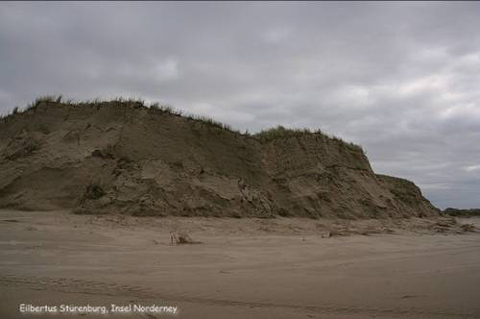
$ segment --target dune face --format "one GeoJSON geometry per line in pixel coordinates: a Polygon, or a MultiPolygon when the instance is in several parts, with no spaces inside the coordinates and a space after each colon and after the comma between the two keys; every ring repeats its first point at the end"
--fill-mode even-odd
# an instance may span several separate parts
{"type": "Polygon", "coordinates": [[[191,119],[160,110],[144,107],[141,103],[113,101],[87,104],[73,104],[50,102],[41,102],[24,112],[11,115],[0,122],[0,207],[31,210],[73,209],[79,213],[121,213],[137,215],[153,215],[259,217],[288,216],[362,218],[436,216],[439,212],[411,181],[375,174],[361,148],[318,133],[295,134],[271,139],[243,135],[200,121],[191,119]]]}

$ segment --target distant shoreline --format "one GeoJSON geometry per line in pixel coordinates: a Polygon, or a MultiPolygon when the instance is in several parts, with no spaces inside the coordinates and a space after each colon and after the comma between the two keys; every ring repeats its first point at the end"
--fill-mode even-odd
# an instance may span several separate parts
{"type": "Polygon", "coordinates": [[[443,210],[443,214],[450,215],[450,216],[473,217],[480,217],[480,208],[464,209],[450,208],[446,208],[448,209],[443,210]]]}

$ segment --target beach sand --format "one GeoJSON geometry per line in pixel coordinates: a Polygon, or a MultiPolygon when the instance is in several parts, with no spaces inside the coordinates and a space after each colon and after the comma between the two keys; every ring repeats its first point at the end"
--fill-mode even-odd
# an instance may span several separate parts
{"type": "MultiPolygon", "coordinates": [[[[109,313],[108,318],[372,318],[480,318],[480,305],[478,291],[480,284],[480,232],[443,231],[431,226],[432,222],[420,219],[372,221],[317,220],[297,218],[255,219],[215,218],[140,218],[121,216],[100,216],[74,215],[67,211],[43,212],[25,212],[1,210],[0,218],[0,318],[102,318],[94,314],[47,314],[43,315],[23,314],[19,311],[20,304],[45,305],[81,305],[104,306],[109,310],[111,305],[150,305],[178,307],[178,314],[135,312],[127,314],[109,313]],[[172,246],[172,235],[186,233],[197,243],[172,246]]],[[[465,221],[480,226],[480,218],[471,218],[465,221]]]]}

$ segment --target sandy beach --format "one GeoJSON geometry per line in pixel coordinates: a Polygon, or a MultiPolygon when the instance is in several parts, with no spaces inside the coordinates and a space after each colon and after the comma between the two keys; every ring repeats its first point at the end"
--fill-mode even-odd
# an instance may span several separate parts
{"type": "MultiPolygon", "coordinates": [[[[480,285],[480,233],[433,232],[420,218],[398,221],[335,221],[292,218],[258,219],[212,218],[142,218],[115,216],[96,216],[74,215],[67,211],[43,212],[23,212],[4,210],[0,213],[0,318],[87,318],[102,317],[102,314],[21,314],[20,304],[42,305],[105,306],[111,318],[383,318],[479,318],[478,289],[480,285]],[[177,313],[132,312],[124,314],[110,312],[112,304],[122,306],[135,305],[176,307],[177,313]],[[185,245],[172,245],[172,234],[187,233],[197,243],[185,245]]],[[[480,219],[470,218],[464,222],[480,225],[480,219]]]]}

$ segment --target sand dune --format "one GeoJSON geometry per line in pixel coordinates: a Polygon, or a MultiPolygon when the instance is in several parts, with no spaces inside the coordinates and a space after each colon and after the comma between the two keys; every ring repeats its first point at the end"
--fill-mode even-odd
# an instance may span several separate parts
{"type": "Polygon", "coordinates": [[[76,103],[62,103],[47,99],[39,100],[28,109],[0,120],[0,208],[27,210],[74,209],[77,213],[90,214],[118,213],[139,216],[275,217],[348,218],[422,217],[439,215],[440,211],[429,202],[414,183],[403,179],[376,174],[372,169],[366,155],[361,147],[316,131],[275,128],[256,134],[241,134],[211,120],[180,115],[171,110],[148,107],[142,102],[113,100],[108,102],[76,103]]]}

